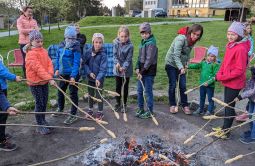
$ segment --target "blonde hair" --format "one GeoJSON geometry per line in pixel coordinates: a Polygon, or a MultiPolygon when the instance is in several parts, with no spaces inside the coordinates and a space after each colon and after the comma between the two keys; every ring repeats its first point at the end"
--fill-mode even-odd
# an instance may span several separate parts
{"type": "Polygon", "coordinates": [[[130,32],[127,26],[121,25],[123,26],[120,26],[119,30],[118,28],[118,35],[117,33],[118,37],[120,33],[123,32],[129,36],[130,36],[130,32]]]}
{"type": "Polygon", "coordinates": [[[74,26],[76,27],[80,27],[79,23],[75,23],[74,26]]]}

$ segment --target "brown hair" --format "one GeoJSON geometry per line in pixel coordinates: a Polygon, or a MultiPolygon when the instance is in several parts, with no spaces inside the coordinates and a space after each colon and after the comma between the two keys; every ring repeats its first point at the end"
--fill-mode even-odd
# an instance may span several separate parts
{"type": "Polygon", "coordinates": [[[118,28],[118,34],[116,35],[119,35],[119,33],[123,32],[127,34],[129,37],[130,35],[130,34],[129,30],[127,26],[121,25],[123,26],[120,26],[119,30],[118,28]]]}
{"type": "Polygon", "coordinates": [[[34,9],[30,6],[23,6],[22,9],[22,13],[26,12],[28,9],[34,9]]]}
{"type": "Polygon", "coordinates": [[[201,31],[201,33],[198,39],[196,40],[198,41],[202,38],[203,34],[203,27],[199,24],[193,24],[192,26],[188,28],[188,30],[187,35],[190,36],[191,34],[191,33],[199,31],[201,31]]]}
{"type": "MultiPolygon", "coordinates": [[[[249,25],[251,28],[251,32],[248,34],[252,36],[252,24],[249,22],[247,22],[244,24],[245,28],[247,28],[249,25]]],[[[248,35],[246,31],[246,29],[244,31],[245,35],[248,35]]]]}

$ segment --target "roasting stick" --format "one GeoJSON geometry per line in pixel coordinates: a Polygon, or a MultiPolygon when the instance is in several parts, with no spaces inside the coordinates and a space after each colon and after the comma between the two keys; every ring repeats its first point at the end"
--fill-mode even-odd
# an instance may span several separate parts
{"type": "Polygon", "coordinates": [[[200,85],[195,87],[191,89],[189,89],[183,93],[187,94],[186,95],[191,92],[201,87],[202,86],[203,86],[207,83],[213,79],[216,79],[214,77],[205,82],[201,84],[200,85]]]}
{"type": "Polygon", "coordinates": [[[180,78],[181,74],[179,74],[178,76],[177,85],[177,89],[176,87],[177,91],[177,104],[175,108],[175,112],[176,114],[179,110],[179,105],[180,97],[180,93],[179,89],[180,85],[179,86],[180,82],[180,78]]]}
{"type": "Polygon", "coordinates": [[[15,126],[30,127],[42,127],[53,128],[62,129],[66,129],[77,130],[81,132],[86,131],[90,131],[95,130],[95,127],[72,127],[58,126],[54,126],[40,125],[24,124],[0,124],[0,126],[15,126]]]}
{"type": "Polygon", "coordinates": [[[151,115],[152,119],[156,126],[157,125],[158,127],[159,124],[157,120],[154,115],[153,115],[149,109],[146,100],[147,102],[145,94],[145,88],[143,83],[141,79],[139,79],[140,82],[142,86],[143,90],[143,96],[145,104],[145,106],[149,111],[151,115]]]}
{"type": "MultiPolygon", "coordinates": [[[[199,129],[196,133],[191,136],[186,140],[185,139],[184,144],[188,144],[189,142],[193,140],[193,138],[207,126],[212,120],[211,118],[210,120],[209,120],[200,128],[199,129]]],[[[217,112],[215,112],[214,116],[215,115],[222,111],[225,107],[226,106],[222,106],[217,112]]],[[[230,104],[236,101],[233,101],[235,100],[231,101],[230,103],[227,104],[230,104]]]]}
{"type": "Polygon", "coordinates": [[[127,118],[126,110],[124,104],[124,89],[126,82],[126,76],[124,71],[124,81],[121,88],[121,97],[123,109],[124,110],[123,113],[123,119],[126,123],[128,121],[127,118]]]}
{"type": "Polygon", "coordinates": [[[214,97],[213,96],[212,100],[223,106],[228,107],[232,109],[236,110],[243,113],[247,113],[248,112],[241,109],[234,107],[233,107],[226,103],[214,97]]]}
{"type": "MultiPolygon", "coordinates": [[[[36,166],[43,165],[47,164],[52,163],[66,159],[70,157],[78,155],[88,150],[94,146],[92,145],[90,146],[85,148],[77,152],[69,154],[65,156],[51,160],[46,161],[34,164],[28,165],[29,166],[36,166]]],[[[106,138],[103,139],[98,142],[101,144],[102,144],[106,142],[107,141],[109,140],[106,138]]]]}
{"type": "Polygon", "coordinates": [[[90,115],[85,111],[83,110],[75,104],[67,94],[57,85],[55,87],[62,93],[63,93],[64,96],[76,107],[79,111],[83,113],[89,117],[94,121],[108,133],[112,138],[116,138],[116,135],[113,133],[115,132],[113,132],[105,127],[105,126],[98,122],[100,121],[94,118],[94,117],[90,115]]]}
{"type": "Polygon", "coordinates": [[[229,164],[233,163],[233,162],[241,159],[245,157],[250,155],[255,154],[255,151],[249,153],[242,155],[244,154],[237,155],[236,157],[229,159],[225,161],[225,164],[229,164]]]}

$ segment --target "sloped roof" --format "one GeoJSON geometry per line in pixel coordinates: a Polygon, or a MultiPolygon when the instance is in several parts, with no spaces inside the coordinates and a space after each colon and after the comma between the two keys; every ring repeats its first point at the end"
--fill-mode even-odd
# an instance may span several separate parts
{"type": "Polygon", "coordinates": [[[238,2],[234,2],[231,0],[232,1],[226,0],[228,1],[223,1],[216,3],[212,3],[210,4],[210,8],[220,9],[233,8],[242,8],[242,4],[241,4],[238,2]]]}

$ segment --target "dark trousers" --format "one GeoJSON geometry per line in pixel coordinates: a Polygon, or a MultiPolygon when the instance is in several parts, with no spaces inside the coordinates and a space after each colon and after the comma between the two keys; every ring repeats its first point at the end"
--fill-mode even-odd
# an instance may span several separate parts
{"type": "MultiPolygon", "coordinates": [[[[238,95],[240,91],[240,90],[233,89],[226,87],[224,89],[224,101],[225,103],[229,103],[233,101],[238,95]]],[[[223,129],[227,129],[231,127],[233,123],[234,118],[225,118],[224,120],[223,129]]],[[[234,116],[236,115],[235,110],[227,107],[225,109],[225,116],[234,116]]],[[[236,102],[232,102],[234,103],[229,104],[230,106],[235,107],[236,102]]]]}
{"type": "MultiPolygon", "coordinates": [[[[101,99],[102,101],[102,102],[98,102],[98,111],[102,112],[103,110],[103,99],[100,97],[100,95],[96,89],[88,87],[88,90],[89,96],[96,97],[94,98],[101,99]]],[[[94,101],[94,100],[89,97],[89,108],[92,109],[93,109],[94,101]]],[[[95,82],[89,81],[88,80],[88,85],[95,87],[96,87],[95,82]]],[[[103,87],[102,82],[99,88],[102,88],[103,87]]],[[[101,92],[102,94],[102,91],[101,92]]]]}
{"type": "Polygon", "coordinates": [[[201,86],[200,89],[200,111],[203,112],[204,110],[204,108],[206,96],[207,94],[209,104],[208,109],[209,112],[212,113],[213,113],[214,105],[214,100],[213,102],[212,98],[214,95],[214,88],[212,87],[201,86]]]}
{"type": "MultiPolygon", "coordinates": [[[[165,68],[169,81],[169,88],[168,92],[169,98],[169,102],[170,106],[175,106],[177,105],[176,100],[175,92],[176,86],[178,80],[178,76],[180,73],[181,72],[177,69],[169,65],[166,65],[165,68]]],[[[188,106],[187,96],[184,92],[186,91],[186,74],[181,74],[183,75],[180,75],[179,85],[179,89],[176,89],[180,91],[181,105],[184,107],[188,106]]]]}
{"type": "MultiPolygon", "coordinates": [[[[68,86],[69,86],[70,96],[71,100],[78,106],[78,88],[76,86],[70,85],[68,82],[62,81],[59,82],[59,86],[65,93],[66,91],[68,86]]],[[[65,101],[65,97],[63,93],[59,91],[58,92],[58,107],[61,111],[62,110],[64,109],[65,101]]],[[[76,115],[77,111],[77,109],[73,104],[71,108],[71,113],[72,115],[76,115]]],[[[67,80],[70,80],[70,76],[68,75],[62,75],[60,76],[67,80]]],[[[78,75],[75,79],[76,83],[77,81],[78,83],[79,77],[78,75]]]]}
{"type": "MultiPolygon", "coordinates": [[[[35,107],[34,111],[37,112],[46,112],[47,108],[48,97],[48,93],[49,89],[48,88],[48,84],[44,84],[46,85],[42,85],[30,86],[30,88],[31,92],[35,100],[35,107]]],[[[46,114],[35,114],[36,121],[38,125],[44,125],[46,124],[45,115],[46,114]]]]}
{"type": "MultiPolygon", "coordinates": [[[[5,132],[6,126],[0,126],[0,143],[4,141],[5,141],[5,132]]],[[[8,114],[0,114],[0,124],[6,124],[6,122],[8,118],[8,114]]],[[[5,95],[7,98],[7,90],[2,90],[2,91],[5,95]]]]}
{"type": "Polygon", "coordinates": [[[20,48],[23,58],[23,70],[24,78],[26,78],[26,74],[25,61],[26,54],[23,50],[23,49],[26,44],[20,44],[20,48]]]}
{"type": "MultiPolygon", "coordinates": [[[[124,79],[125,78],[116,76],[115,81],[116,79],[116,92],[120,94],[120,96],[116,96],[116,101],[119,106],[121,103],[122,94],[121,93],[122,87],[124,83],[124,79]]],[[[128,96],[129,82],[130,78],[126,78],[126,82],[124,86],[124,97],[123,95],[124,99],[124,103],[126,106],[128,96]]]]}

